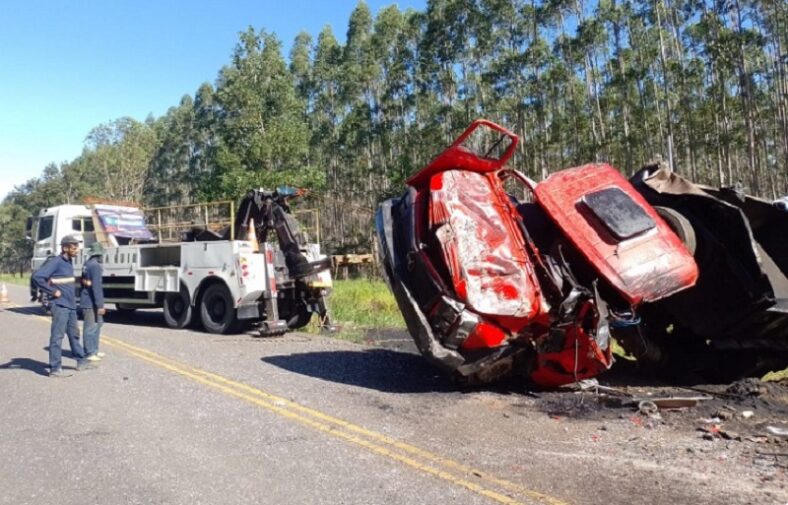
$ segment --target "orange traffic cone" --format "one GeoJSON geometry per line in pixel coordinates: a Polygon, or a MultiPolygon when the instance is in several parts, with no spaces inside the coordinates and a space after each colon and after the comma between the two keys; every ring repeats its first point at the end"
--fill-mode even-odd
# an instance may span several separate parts
{"type": "Polygon", "coordinates": [[[253,219],[250,219],[248,227],[247,232],[246,240],[251,241],[254,252],[259,252],[259,244],[257,238],[253,219]]]}
{"type": "Polygon", "coordinates": [[[7,287],[5,283],[2,283],[2,285],[0,285],[0,303],[7,303],[10,301],[9,299],[7,287]]]}

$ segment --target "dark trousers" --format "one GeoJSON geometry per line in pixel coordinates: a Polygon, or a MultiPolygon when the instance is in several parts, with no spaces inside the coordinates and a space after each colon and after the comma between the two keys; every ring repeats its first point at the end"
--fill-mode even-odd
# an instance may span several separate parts
{"type": "Polygon", "coordinates": [[[94,308],[83,309],[83,325],[84,349],[87,356],[95,355],[99,349],[99,341],[101,328],[103,324],[103,316],[98,313],[98,309],[94,308]]]}
{"type": "Polygon", "coordinates": [[[76,309],[65,308],[55,304],[51,306],[52,317],[49,350],[50,369],[53,371],[61,369],[62,343],[64,335],[68,336],[69,343],[72,353],[79,365],[85,358],[85,353],[79,341],[79,333],[77,313],[76,309]]]}

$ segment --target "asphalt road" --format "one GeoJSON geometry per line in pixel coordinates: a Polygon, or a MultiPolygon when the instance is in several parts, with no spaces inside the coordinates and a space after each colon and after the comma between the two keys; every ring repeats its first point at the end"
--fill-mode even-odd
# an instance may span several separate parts
{"type": "MultiPolygon", "coordinates": [[[[10,285],[12,303],[0,307],[0,504],[328,504],[575,504],[788,503],[784,471],[764,482],[761,474],[749,473],[735,451],[701,442],[696,434],[634,426],[628,419],[613,422],[555,419],[534,408],[533,400],[524,395],[491,391],[459,392],[412,352],[364,346],[321,336],[298,334],[268,340],[245,335],[219,336],[165,329],[160,313],[145,310],[131,319],[111,318],[102,335],[102,350],[108,353],[97,369],[80,372],[64,380],[47,378],[48,319],[25,301],[25,288],[10,285]]],[[[74,361],[66,356],[63,367],[73,367],[74,361]]]]}

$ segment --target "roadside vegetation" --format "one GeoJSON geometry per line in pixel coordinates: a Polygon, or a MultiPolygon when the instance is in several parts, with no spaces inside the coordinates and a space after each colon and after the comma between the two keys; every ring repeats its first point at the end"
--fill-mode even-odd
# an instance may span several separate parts
{"type": "Polygon", "coordinates": [[[25,273],[20,276],[19,274],[12,274],[0,273],[0,283],[6,283],[22,285],[29,285],[30,275],[29,273],[25,273]]]}
{"type": "MultiPolygon", "coordinates": [[[[352,280],[334,280],[334,289],[328,300],[331,315],[337,328],[336,337],[358,342],[364,341],[370,333],[392,330],[406,330],[404,321],[393,296],[384,282],[376,279],[356,279],[352,280]]],[[[313,326],[309,330],[317,332],[317,326],[313,326]]]]}

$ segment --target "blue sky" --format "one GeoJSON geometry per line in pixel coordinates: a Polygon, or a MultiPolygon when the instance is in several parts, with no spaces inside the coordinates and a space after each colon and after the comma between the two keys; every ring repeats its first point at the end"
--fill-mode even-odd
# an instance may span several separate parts
{"type": "MultiPolygon", "coordinates": [[[[250,26],[275,32],[284,43],[286,56],[296,34],[303,29],[315,37],[325,25],[331,25],[338,39],[344,40],[350,13],[357,4],[356,0],[307,1],[231,0],[209,2],[204,0],[92,0],[1,0],[0,5],[0,200],[16,185],[40,174],[46,164],[73,160],[81,152],[86,135],[94,126],[124,116],[143,120],[150,114],[160,116],[185,94],[193,94],[202,82],[214,82],[220,68],[228,62],[239,32],[250,26]]],[[[403,10],[410,7],[422,9],[427,0],[366,0],[374,14],[386,5],[397,4],[403,10]]]]}

